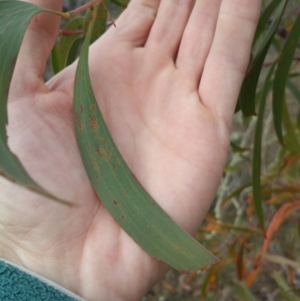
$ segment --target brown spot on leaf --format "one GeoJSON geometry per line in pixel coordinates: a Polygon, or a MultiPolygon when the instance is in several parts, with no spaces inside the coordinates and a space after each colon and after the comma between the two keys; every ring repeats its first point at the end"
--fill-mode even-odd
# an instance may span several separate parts
{"type": "Polygon", "coordinates": [[[121,217],[124,221],[125,219],[125,217],[122,213],[121,217]]]}
{"type": "Polygon", "coordinates": [[[106,148],[100,146],[96,146],[96,150],[97,152],[101,157],[104,161],[109,161],[111,159],[112,155],[112,153],[106,148]]]}
{"type": "Polygon", "coordinates": [[[96,104],[92,104],[91,106],[90,104],[90,108],[94,113],[96,111],[97,107],[97,105],[96,104]]]}
{"type": "Polygon", "coordinates": [[[83,113],[84,112],[84,108],[82,104],[80,106],[80,113],[83,113]]]}
{"type": "Polygon", "coordinates": [[[90,127],[94,130],[98,129],[99,128],[99,124],[98,123],[91,114],[89,117],[89,121],[90,127]]]}
{"type": "Polygon", "coordinates": [[[95,162],[93,165],[93,168],[95,172],[99,172],[99,168],[97,164],[95,162]]]}
{"type": "Polygon", "coordinates": [[[80,119],[78,114],[76,112],[75,117],[75,123],[78,129],[82,130],[84,128],[84,124],[83,123],[80,119]]]}
{"type": "Polygon", "coordinates": [[[126,190],[123,191],[123,196],[126,197],[128,196],[128,191],[126,190]]]}
{"type": "Polygon", "coordinates": [[[120,204],[120,202],[114,199],[113,202],[113,203],[115,206],[119,206],[120,204]]]}
{"type": "Polygon", "coordinates": [[[81,131],[84,127],[84,124],[80,121],[79,120],[78,127],[81,131]]]}

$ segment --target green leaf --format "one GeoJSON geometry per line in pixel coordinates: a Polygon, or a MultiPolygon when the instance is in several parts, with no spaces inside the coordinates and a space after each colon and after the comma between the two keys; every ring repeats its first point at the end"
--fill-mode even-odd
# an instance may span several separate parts
{"type": "Polygon", "coordinates": [[[88,65],[88,52],[92,31],[92,26],[90,26],[80,57],[76,74],[74,94],[74,114],[76,135],[80,151],[86,170],[99,197],[110,213],[123,229],[147,252],[153,257],[163,261],[179,270],[195,270],[207,265],[217,262],[216,258],[179,227],[159,206],[135,179],[122,157],[112,139],[99,109],[91,86],[88,65]]]}
{"type": "Polygon", "coordinates": [[[265,59],[279,24],[281,20],[282,16],[287,4],[288,0],[283,0],[281,2],[274,20],[269,29],[254,58],[249,67],[240,92],[239,100],[240,106],[244,116],[249,116],[256,115],[255,108],[256,91],[258,82],[265,59]]]}
{"type": "Polygon", "coordinates": [[[280,272],[275,272],[272,276],[272,277],[276,282],[279,287],[280,293],[281,296],[287,301],[300,301],[300,298],[295,293],[292,288],[290,288],[283,278],[280,272]]]}
{"type": "Polygon", "coordinates": [[[275,131],[277,136],[280,143],[283,144],[282,123],[282,115],[283,105],[285,93],[285,88],[288,80],[289,74],[290,69],[292,64],[294,53],[295,53],[300,35],[300,14],[296,20],[294,25],[287,39],[282,51],[278,64],[274,80],[273,95],[273,105],[272,107],[273,111],[275,131]]]}
{"type": "Polygon", "coordinates": [[[287,84],[287,88],[288,88],[295,98],[297,101],[299,105],[300,103],[300,92],[299,87],[290,80],[289,80],[287,84]]]}
{"type": "Polygon", "coordinates": [[[237,295],[239,299],[237,300],[244,301],[258,301],[248,288],[246,286],[243,282],[237,282],[235,283],[235,287],[236,295],[237,295]]]}
{"type": "Polygon", "coordinates": [[[265,231],[263,209],[262,205],[261,190],[261,147],[262,143],[263,121],[266,101],[269,93],[272,87],[272,77],[275,67],[275,63],[270,69],[266,78],[262,91],[261,95],[256,127],[255,131],[254,144],[253,156],[252,165],[252,179],[253,201],[257,217],[261,228],[263,232],[265,231]]]}
{"type": "Polygon", "coordinates": [[[250,187],[251,187],[251,182],[248,182],[244,184],[239,187],[230,193],[224,200],[224,201],[228,201],[233,198],[236,197],[237,197],[246,189],[250,187]]]}
{"type": "Polygon", "coordinates": [[[54,47],[51,54],[52,60],[52,66],[55,73],[56,74],[62,70],[76,59],[76,57],[80,43],[83,39],[83,33],[84,17],[75,17],[67,23],[63,30],[65,32],[71,32],[77,30],[82,30],[82,33],[70,34],[62,35],[59,40],[54,47]],[[74,57],[74,52],[76,53],[75,58],[74,57]]]}
{"type": "Polygon", "coordinates": [[[260,18],[258,23],[254,39],[254,43],[252,44],[255,44],[258,39],[263,33],[265,29],[266,25],[268,25],[269,22],[272,15],[276,9],[282,1],[283,0],[273,0],[266,8],[260,18]]]}
{"type": "Polygon", "coordinates": [[[293,125],[288,109],[287,105],[285,100],[284,99],[283,106],[282,117],[283,123],[286,133],[284,137],[284,141],[286,148],[287,148],[291,151],[299,156],[300,156],[300,150],[299,135],[297,135],[297,130],[295,126],[293,125]]]}
{"type": "MultiPolygon", "coordinates": [[[[92,36],[91,39],[90,44],[91,44],[97,40],[101,35],[105,33],[107,25],[107,15],[109,12],[107,11],[107,7],[110,1],[111,0],[105,0],[104,2],[100,4],[97,10],[97,14],[93,28],[92,36]]],[[[84,23],[84,28],[85,36],[87,33],[89,28],[90,22],[92,15],[92,10],[87,10],[86,13],[84,23]]]]}
{"type": "Polygon", "coordinates": [[[232,151],[237,152],[243,153],[244,152],[249,151],[249,150],[248,148],[244,148],[240,147],[235,143],[232,141],[231,140],[230,145],[232,149],[232,151]]]}
{"type": "Polygon", "coordinates": [[[49,10],[44,9],[29,3],[11,0],[7,1],[2,0],[0,3],[0,83],[0,167],[0,174],[6,178],[36,192],[65,204],[70,204],[70,203],[55,197],[35,183],[27,173],[18,159],[9,149],[7,142],[6,125],[8,123],[7,106],[7,102],[10,82],[13,74],[14,67],[19,51],[25,32],[30,21],[34,15],[40,12],[48,12],[60,14],[49,10]]]}
{"type": "Polygon", "coordinates": [[[131,0],[111,0],[111,2],[121,7],[126,8],[128,4],[130,1],[131,0]]]}

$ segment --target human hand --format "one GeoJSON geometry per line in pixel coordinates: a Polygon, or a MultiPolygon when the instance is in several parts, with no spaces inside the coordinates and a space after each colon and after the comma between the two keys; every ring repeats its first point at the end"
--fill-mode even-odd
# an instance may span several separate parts
{"type": "MultiPolygon", "coordinates": [[[[116,22],[118,28],[112,28],[90,48],[90,71],[95,95],[113,138],[127,163],[139,181],[163,209],[183,228],[191,234],[195,232],[211,204],[221,177],[227,154],[231,124],[238,93],[249,61],[251,45],[260,10],[261,0],[132,0],[128,8],[116,22]]],[[[91,185],[83,166],[75,139],[72,109],[72,96],[76,63],[66,69],[45,84],[42,78],[47,58],[53,44],[59,24],[59,18],[49,14],[39,14],[31,23],[22,47],[11,86],[9,100],[9,144],[35,180],[54,194],[78,205],[70,208],[58,204],[1,179],[0,200],[0,256],[23,266],[60,284],[88,300],[138,300],[166,271],[168,267],[145,253],[116,223],[98,199],[91,185]]],[[[30,0],[36,4],[57,10],[61,10],[62,0],[30,0]]]]}

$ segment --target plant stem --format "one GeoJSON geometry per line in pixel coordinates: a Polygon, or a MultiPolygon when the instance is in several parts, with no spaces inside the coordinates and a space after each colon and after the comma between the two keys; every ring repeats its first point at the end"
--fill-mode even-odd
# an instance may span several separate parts
{"type": "Polygon", "coordinates": [[[82,34],[85,32],[82,30],[60,30],[59,33],[59,35],[64,35],[62,36],[69,35],[78,34],[82,34]]]}
{"type": "Polygon", "coordinates": [[[70,11],[66,13],[64,13],[66,16],[66,18],[70,18],[88,9],[96,6],[103,2],[103,0],[91,0],[91,1],[79,7],[74,10],[70,11]]]}

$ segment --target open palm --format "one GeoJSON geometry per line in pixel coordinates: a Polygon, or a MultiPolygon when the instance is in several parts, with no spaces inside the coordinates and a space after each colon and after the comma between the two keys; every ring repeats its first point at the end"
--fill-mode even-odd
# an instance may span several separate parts
{"type": "MultiPolygon", "coordinates": [[[[252,40],[260,8],[260,0],[133,0],[117,22],[117,28],[112,28],[90,48],[90,71],[95,95],[113,138],[127,163],[138,180],[167,213],[185,230],[193,235],[211,204],[219,182],[226,159],[232,118],[238,94],[249,59],[252,40]]],[[[45,84],[42,79],[46,59],[54,41],[59,22],[57,17],[47,14],[39,14],[30,25],[17,64],[10,92],[9,112],[10,122],[9,129],[10,145],[34,179],[57,196],[70,200],[78,205],[70,208],[55,203],[1,179],[0,220],[0,256],[24,266],[56,282],[89,300],[138,300],[166,271],[168,267],[147,255],[116,223],[96,196],[82,163],[75,139],[72,110],[72,96],[76,62],[45,84]]],[[[62,0],[33,0],[29,2],[57,10],[61,9],[62,0]]]]}

